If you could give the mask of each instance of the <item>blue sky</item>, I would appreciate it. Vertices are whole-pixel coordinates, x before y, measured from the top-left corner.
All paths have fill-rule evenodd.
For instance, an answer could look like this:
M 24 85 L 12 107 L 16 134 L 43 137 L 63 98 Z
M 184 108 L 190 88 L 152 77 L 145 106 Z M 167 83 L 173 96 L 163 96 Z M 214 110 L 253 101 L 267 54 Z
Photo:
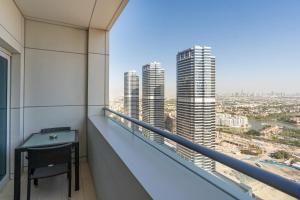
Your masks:
M 123 95 L 123 72 L 133 69 L 139 73 L 141 82 L 141 69 L 143 65 L 153 61 L 159 61 L 165 69 L 166 97 L 175 97 L 176 91 L 176 56 L 177 52 L 197 44 L 211 46 L 213 53 L 216 57 L 217 93 L 224 93 L 240 91 L 259 92 L 265 92 L 274 91 L 290 93 L 300 92 L 300 0 L 130 0 L 123 12 L 114 25 L 110 33 L 110 99 Z

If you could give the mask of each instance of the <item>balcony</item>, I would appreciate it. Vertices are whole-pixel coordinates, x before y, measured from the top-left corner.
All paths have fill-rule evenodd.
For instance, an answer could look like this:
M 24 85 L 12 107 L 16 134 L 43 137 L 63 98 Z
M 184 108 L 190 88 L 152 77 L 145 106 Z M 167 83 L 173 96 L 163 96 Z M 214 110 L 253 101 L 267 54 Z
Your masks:
M 32 187 L 31 195 L 31 199 L 35 200 L 36 199 L 46 199 L 50 200 L 67 199 L 67 180 L 65 176 L 59 176 L 49 179 L 41 179 L 38 187 Z M 85 161 L 80 162 L 80 177 L 81 187 L 78 192 L 72 191 L 72 199 L 76 199 L 83 200 L 85 199 L 96 200 L 96 195 L 94 187 L 93 182 L 92 176 L 91 176 L 88 163 Z M 14 183 L 11 179 L 1 190 L 0 195 L 0 199 L 7 200 L 14 199 Z M 21 181 L 21 200 L 26 199 L 27 183 L 26 174 L 24 174 Z M 74 188 L 74 184 L 73 182 L 72 188 Z
M 96 187 L 99 186 L 99 194 L 106 199 L 116 199 L 127 197 L 124 199 L 199 199 L 200 196 L 206 199 L 252 199 L 247 192 L 233 184 L 216 177 L 205 171 L 200 169 L 181 159 L 171 151 L 163 148 L 138 134 L 133 133 L 109 118 L 104 116 L 93 116 L 89 118 L 88 127 L 88 156 L 92 174 L 96 175 L 94 179 Z
M 6 125 L 1 124 L 5 129 L 5 140 L 0 142 L 3 157 L 1 161 L 0 192 L 0 199 L 6 200 L 15 199 L 14 193 L 14 149 L 29 137 L 31 133 L 39 132 L 42 128 L 61 126 L 69 126 L 79 131 L 80 155 L 80 191 L 72 191 L 72 199 L 101 199 L 105 200 L 116 199 L 251 199 L 256 198 L 249 187 L 231 180 L 222 174 L 206 171 L 181 158 L 173 150 L 144 137 L 143 132 L 130 130 L 123 122 L 127 120 L 149 130 L 158 135 L 169 139 L 219 162 L 224 166 L 243 173 L 275 188 L 269 191 L 276 191 L 280 190 L 288 196 L 300 197 L 298 184 L 247 165 L 241 162 L 200 146 L 188 144 L 183 140 L 177 137 L 172 137 L 168 133 L 108 109 L 109 92 L 108 88 L 109 78 L 109 31 L 126 5 L 128 0 L 115 0 L 39 1 L 3 0 L 0 4 L 0 56 L 8 61 L 6 77 L 0 79 L 7 84 L 5 92 L 6 101 L 5 114 Z M 65 177 L 42 180 L 38 188 L 32 187 L 32 199 L 67 199 L 67 184 L 64 184 Z M 26 199 L 26 171 L 27 163 L 25 157 L 22 161 L 23 172 L 21 190 L 21 199 Z
M 90 116 L 87 125 L 87 138 L 88 149 L 87 162 L 82 159 L 80 172 L 81 188 L 78 192 L 73 192 L 73 199 L 118 199 L 122 198 L 127 199 L 199 199 L 199 195 L 205 199 L 253 199 L 254 197 L 251 192 L 250 188 L 236 183 L 220 175 L 213 174 L 195 166 L 191 163 L 181 158 L 172 150 L 164 147 L 157 143 L 146 138 L 138 132 L 129 129 L 115 117 L 123 114 L 116 115 L 114 111 L 106 109 L 106 115 L 102 114 Z M 43 198 L 52 199 L 65 198 L 67 188 L 57 184 L 64 181 L 64 177 L 54 179 L 48 180 L 41 182 L 39 187 L 33 190 L 33 199 Z M 13 181 L 10 181 L 2 191 L 0 197 L 4 199 L 12 199 L 13 193 Z M 25 182 L 22 187 L 23 195 L 26 190 Z M 291 183 L 290 187 L 295 186 Z

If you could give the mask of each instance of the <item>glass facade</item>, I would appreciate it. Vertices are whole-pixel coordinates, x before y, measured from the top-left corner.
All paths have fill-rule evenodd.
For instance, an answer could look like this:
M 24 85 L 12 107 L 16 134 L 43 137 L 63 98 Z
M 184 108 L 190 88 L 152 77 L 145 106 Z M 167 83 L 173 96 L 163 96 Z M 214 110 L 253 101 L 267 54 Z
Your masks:
M 136 71 L 130 71 L 124 73 L 124 113 L 127 115 L 136 119 L 139 119 L 139 77 L 136 73 Z M 128 121 L 128 126 L 131 127 L 131 123 L 129 122 Z
M 143 75 L 142 107 L 142 117 L 143 121 L 152 125 L 157 128 L 164 129 L 164 83 L 165 79 L 164 74 L 164 69 L 161 68 L 160 63 L 154 62 L 143 66 Z M 149 130 L 144 130 L 143 133 L 148 137 L 162 144 L 164 143 L 164 138 L 156 134 L 149 132 Z
M 200 144 L 213 149 L 215 145 L 215 58 L 211 54 L 211 47 L 202 46 L 193 46 L 195 47 L 179 52 L 177 55 L 177 120 L 177 134 L 197 144 Z M 211 171 L 215 171 L 215 162 L 208 158 L 180 145 L 177 145 L 177 150 L 180 155 L 186 159 L 191 161 L 201 168 Z

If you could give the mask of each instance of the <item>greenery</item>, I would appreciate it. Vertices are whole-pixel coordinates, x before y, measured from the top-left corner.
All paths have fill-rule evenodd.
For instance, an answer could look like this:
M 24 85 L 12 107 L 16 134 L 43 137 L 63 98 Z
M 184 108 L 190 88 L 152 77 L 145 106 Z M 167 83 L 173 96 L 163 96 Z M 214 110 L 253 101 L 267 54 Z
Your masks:
M 264 125 L 262 129 L 262 130 L 272 127 L 272 125 Z
M 283 150 L 278 150 L 280 151 L 277 151 L 273 153 L 272 152 L 270 156 L 273 158 L 278 159 L 289 159 L 291 156 L 289 153 Z
M 278 140 L 278 136 L 276 135 L 272 135 L 272 140 Z
M 277 113 L 272 113 L 274 114 L 270 114 L 266 116 L 255 115 L 253 116 L 249 116 L 250 118 L 254 118 L 254 119 L 263 121 L 276 120 L 280 119 L 287 116 L 285 115 L 287 114 Z
M 241 149 L 240 152 L 244 154 L 253 155 L 257 156 L 258 155 L 262 154 L 263 153 L 262 149 L 261 149 L 258 147 L 251 147 L 248 149 Z
M 292 121 L 290 119 L 291 116 L 284 114 L 282 116 L 278 116 L 278 121 L 287 122 L 288 123 L 292 123 Z
M 300 147 L 300 130 L 294 129 L 283 128 L 282 132 L 278 135 L 274 135 L 269 139 L 264 138 L 260 137 L 261 135 L 258 131 L 252 130 L 245 132 L 246 129 L 239 128 L 223 127 L 218 127 L 217 130 L 221 132 L 238 135 L 244 138 L 250 139 L 253 138 L 261 140 L 268 142 L 274 142 L 276 143 L 289 145 L 293 146 Z
M 285 113 L 273 113 L 266 116 L 253 115 L 248 117 L 253 118 L 257 120 L 264 121 L 279 121 L 287 123 L 294 124 L 294 122 L 289 119 L 293 116 L 293 115 Z
M 282 136 L 293 138 L 300 139 L 300 130 L 298 129 L 292 129 L 284 128 L 280 134 Z
M 300 162 L 300 158 L 293 158 L 291 162 L 291 164 L 295 164 L 294 163 Z
M 242 128 L 225 127 L 218 127 L 217 130 L 223 132 L 236 134 L 240 134 L 244 132 L 244 129 Z
M 259 136 L 262 134 L 260 132 L 252 129 L 244 133 L 247 135 L 255 136 Z
M 278 139 L 274 140 L 273 141 L 280 144 L 292 145 L 293 146 L 300 147 L 300 140 L 292 140 L 284 139 L 280 139 L 276 138 Z
M 300 131 L 299 129 L 295 129 L 283 128 L 281 132 L 280 132 L 278 136 L 273 135 L 271 140 L 277 143 L 283 144 L 290 145 L 298 147 L 300 147 Z

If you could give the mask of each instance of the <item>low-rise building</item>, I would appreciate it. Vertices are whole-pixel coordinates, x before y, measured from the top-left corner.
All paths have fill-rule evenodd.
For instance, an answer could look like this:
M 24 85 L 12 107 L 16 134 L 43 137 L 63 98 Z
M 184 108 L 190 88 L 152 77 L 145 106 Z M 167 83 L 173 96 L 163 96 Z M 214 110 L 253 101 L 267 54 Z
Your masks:
M 216 125 L 222 126 L 226 126 L 238 128 L 243 128 L 248 127 L 248 118 L 244 116 L 237 115 L 233 115 L 224 113 L 217 113 L 216 116 Z

